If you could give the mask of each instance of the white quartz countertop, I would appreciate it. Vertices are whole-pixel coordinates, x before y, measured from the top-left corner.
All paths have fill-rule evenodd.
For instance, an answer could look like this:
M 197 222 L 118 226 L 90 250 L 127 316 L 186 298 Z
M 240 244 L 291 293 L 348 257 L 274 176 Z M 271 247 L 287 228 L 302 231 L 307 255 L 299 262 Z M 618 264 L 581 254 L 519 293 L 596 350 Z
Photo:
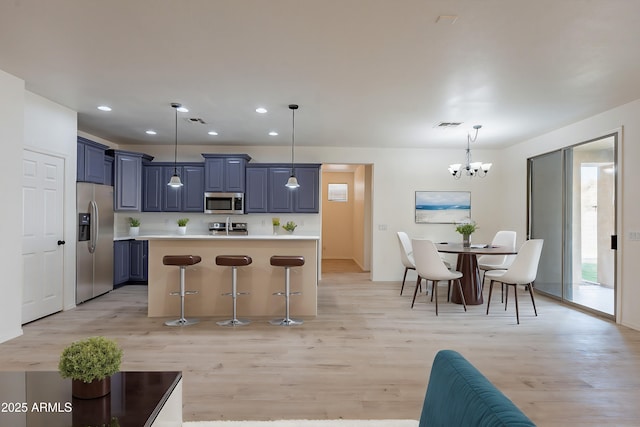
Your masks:
M 216 235 L 204 234 L 200 235 L 194 234 L 181 235 L 173 234 L 152 234 L 144 235 L 142 234 L 137 236 L 131 236 L 127 235 L 115 236 L 113 240 L 127 240 L 131 239 L 142 240 L 318 240 L 321 238 L 316 235 L 290 234 L 283 234 L 275 235 L 271 234 L 259 235 L 260 234 L 252 235 L 234 235 L 230 236 L 224 235 Z

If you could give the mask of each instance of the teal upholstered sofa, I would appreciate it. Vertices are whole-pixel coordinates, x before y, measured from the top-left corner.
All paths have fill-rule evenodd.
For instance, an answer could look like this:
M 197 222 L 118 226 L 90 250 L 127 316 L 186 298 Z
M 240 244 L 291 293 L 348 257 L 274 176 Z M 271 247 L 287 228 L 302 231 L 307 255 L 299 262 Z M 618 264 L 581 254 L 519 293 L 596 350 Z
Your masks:
M 460 354 L 451 350 L 440 350 L 435 357 L 430 376 L 419 424 L 419 427 L 451 427 L 462 426 L 466 427 L 487 426 L 536 426 L 533 422 L 521 411 L 483 375 Z

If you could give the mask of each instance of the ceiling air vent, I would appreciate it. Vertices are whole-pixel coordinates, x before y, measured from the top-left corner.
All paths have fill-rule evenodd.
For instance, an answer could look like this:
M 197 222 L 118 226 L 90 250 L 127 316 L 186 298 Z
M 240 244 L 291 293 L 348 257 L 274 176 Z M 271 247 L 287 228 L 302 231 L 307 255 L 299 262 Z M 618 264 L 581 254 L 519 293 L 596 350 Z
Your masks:
M 441 128 L 443 129 L 457 127 L 461 125 L 463 123 L 461 122 L 441 122 L 436 125 L 437 128 Z
M 201 118 L 188 118 L 187 121 L 193 124 L 206 124 L 206 122 Z

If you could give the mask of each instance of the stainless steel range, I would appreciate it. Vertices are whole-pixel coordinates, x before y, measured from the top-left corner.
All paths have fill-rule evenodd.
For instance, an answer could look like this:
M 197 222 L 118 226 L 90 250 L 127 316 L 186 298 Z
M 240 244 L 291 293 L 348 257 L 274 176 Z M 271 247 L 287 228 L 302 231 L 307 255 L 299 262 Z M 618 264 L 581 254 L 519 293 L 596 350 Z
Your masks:
M 209 223 L 209 230 L 212 235 L 248 235 L 247 223 L 243 222 L 231 222 L 228 220 L 225 222 L 213 222 Z

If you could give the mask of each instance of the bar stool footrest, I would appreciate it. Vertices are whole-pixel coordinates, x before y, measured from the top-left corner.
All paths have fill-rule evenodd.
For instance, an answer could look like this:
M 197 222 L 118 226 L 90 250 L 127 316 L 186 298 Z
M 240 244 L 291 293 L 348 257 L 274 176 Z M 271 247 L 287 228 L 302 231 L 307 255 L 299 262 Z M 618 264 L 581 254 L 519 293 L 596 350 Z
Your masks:
M 188 295 L 193 295 L 198 293 L 198 291 L 185 291 L 185 296 Z M 168 295 L 175 296 L 181 296 L 181 293 L 178 291 L 174 292 L 170 292 L 170 294 Z

